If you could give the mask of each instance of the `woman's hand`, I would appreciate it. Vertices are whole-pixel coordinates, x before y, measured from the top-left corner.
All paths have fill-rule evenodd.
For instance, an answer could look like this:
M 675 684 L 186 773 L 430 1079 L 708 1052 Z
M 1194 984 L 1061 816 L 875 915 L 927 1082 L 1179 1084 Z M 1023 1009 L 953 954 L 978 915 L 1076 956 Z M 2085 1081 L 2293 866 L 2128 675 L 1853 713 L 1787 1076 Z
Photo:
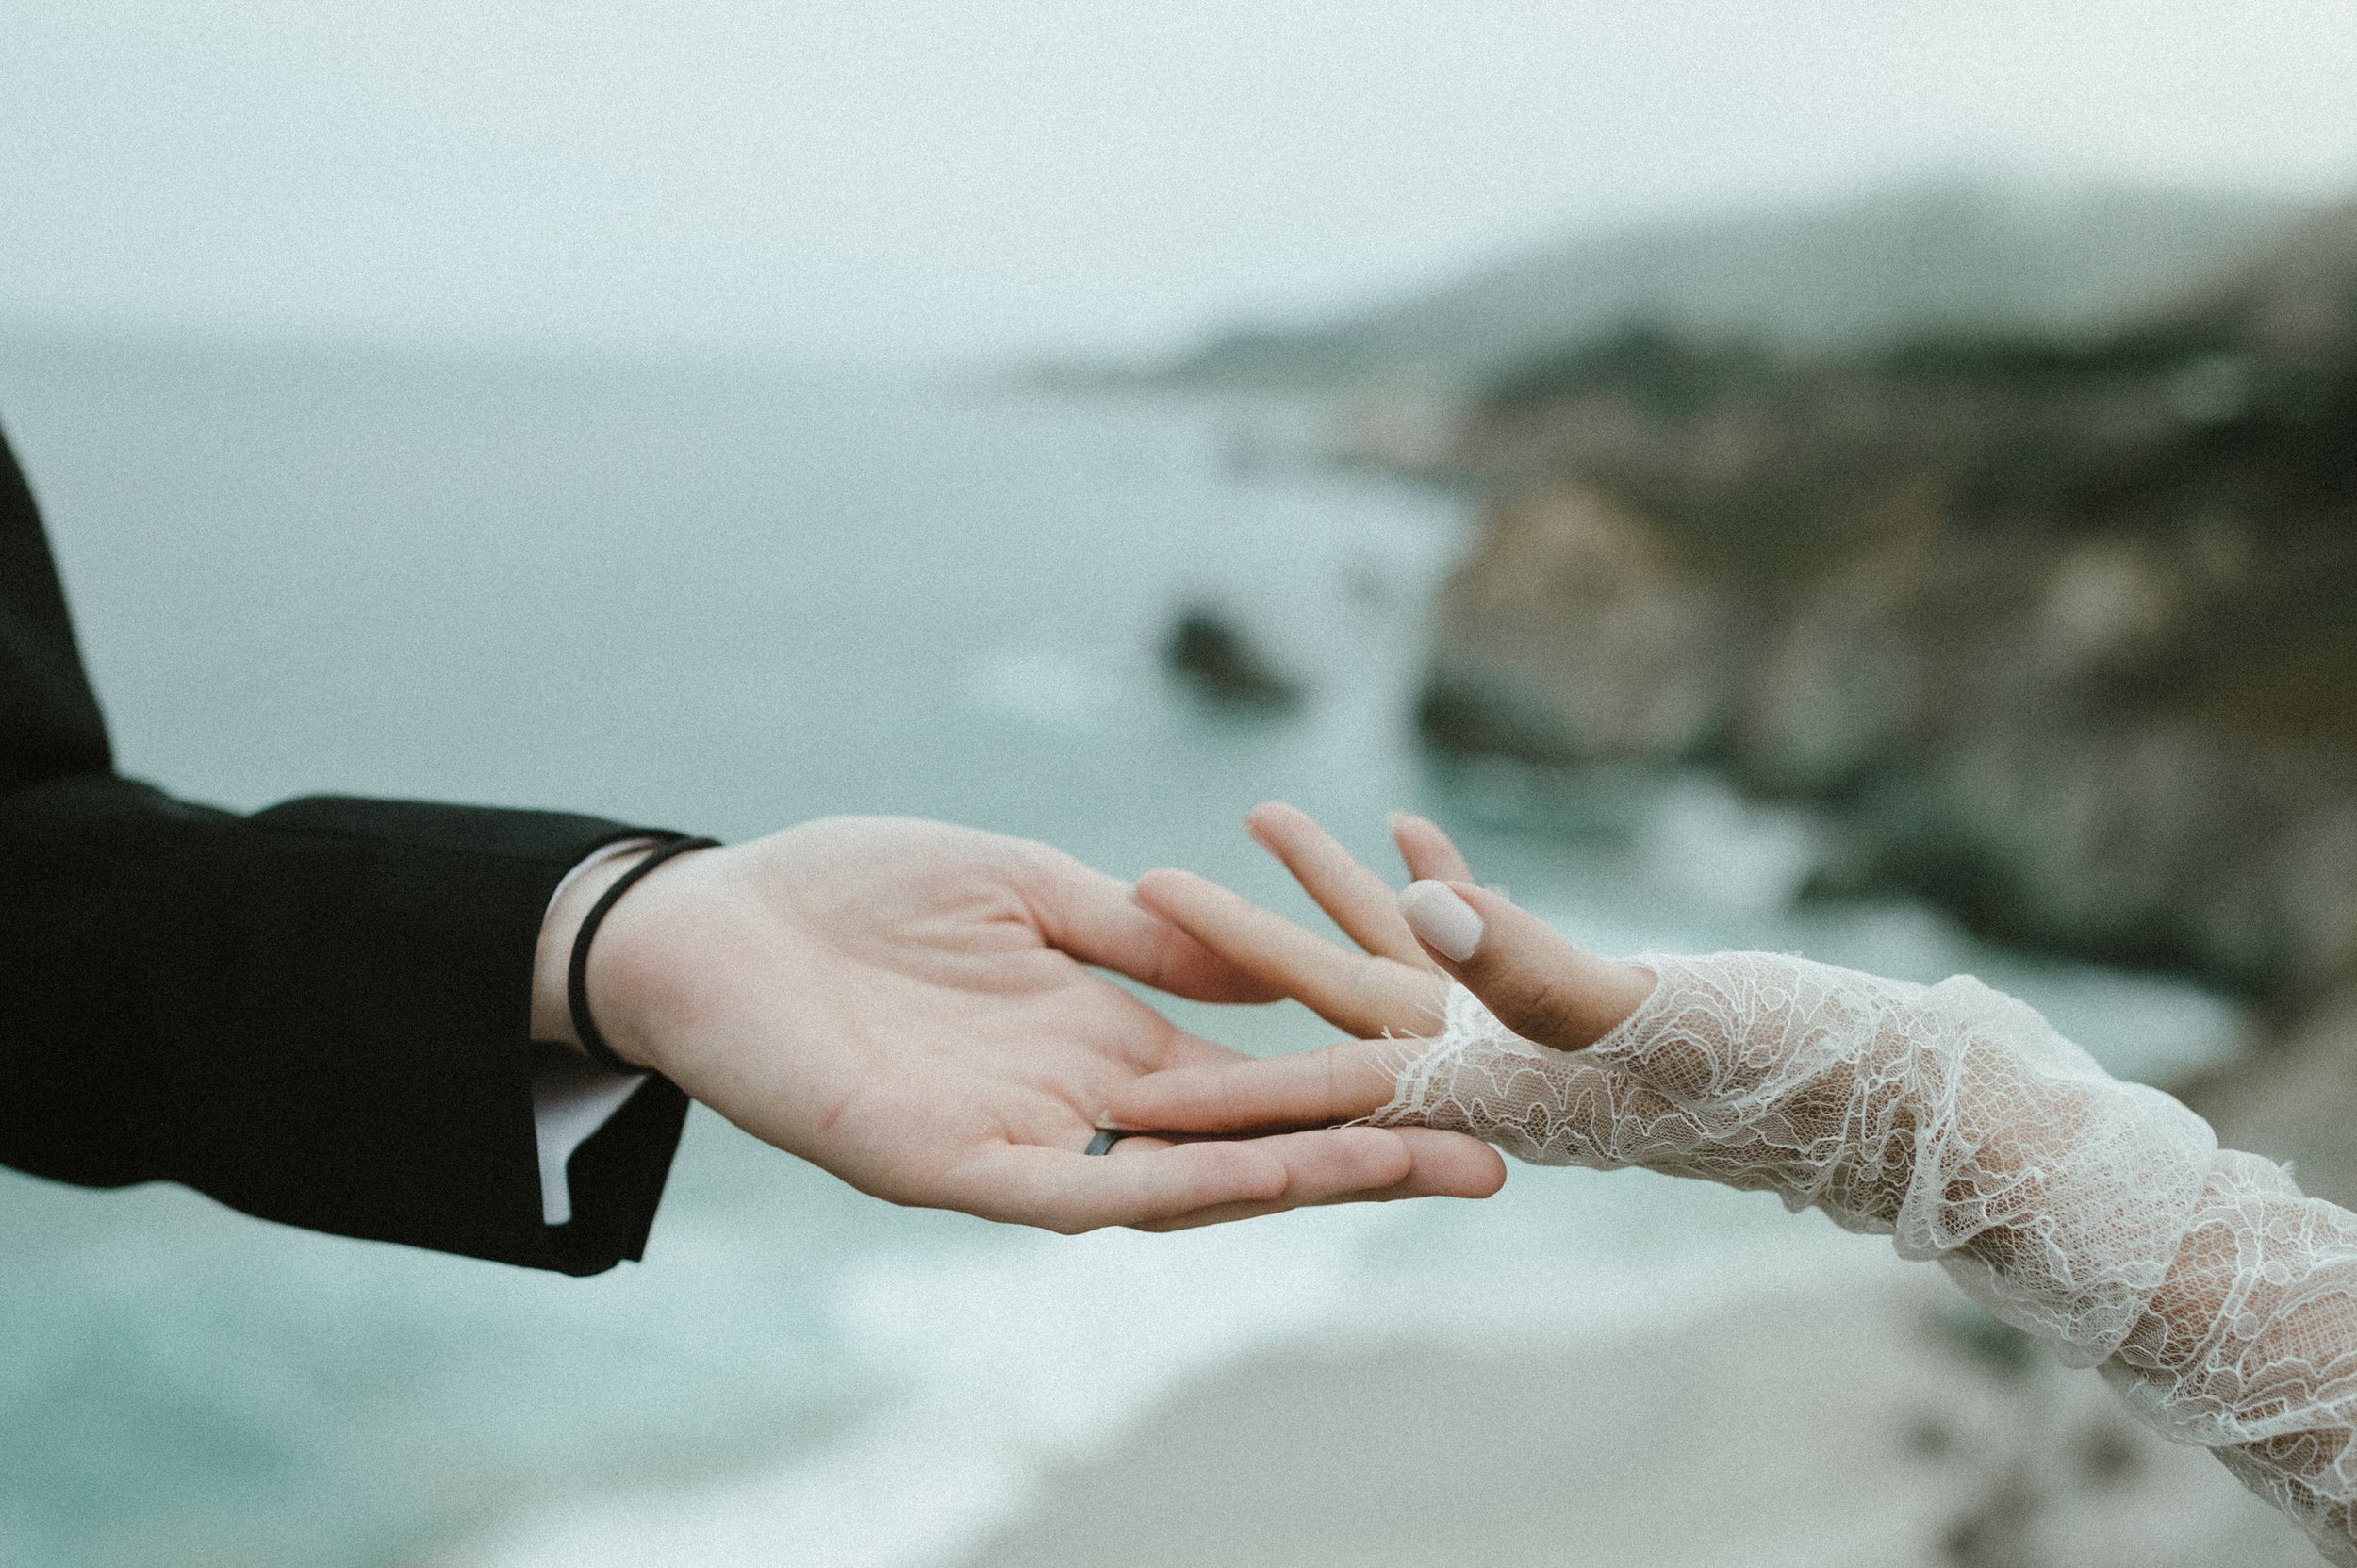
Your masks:
M 1359 945 L 1359 952 L 1339 947 L 1192 872 L 1171 868 L 1147 872 L 1137 883 L 1135 897 L 1141 906 L 1184 932 L 1270 995 L 1294 999 L 1340 1030 L 1362 1037 L 1429 1032 L 1438 1022 L 1448 978 L 1420 946 L 1399 911 L 1397 893 L 1377 875 L 1361 865 L 1306 814 L 1289 805 L 1271 803 L 1257 808 L 1244 821 L 1253 838 L 1281 862 L 1314 901 Z M 1430 822 L 1398 813 L 1393 819 L 1393 836 L 1411 876 L 1470 879 L 1464 861 L 1445 835 Z
M 1260 984 L 1299 1000 L 1330 1023 L 1360 1038 L 1324 1050 L 1277 1058 L 1183 1065 L 1140 1079 L 1108 1102 L 1119 1125 L 1194 1132 L 1328 1125 L 1373 1114 L 1393 1098 L 1393 1037 L 1430 1034 L 1438 1028 L 1449 977 L 1459 979 L 1518 1033 L 1563 1050 L 1579 1050 L 1630 1015 L 1652 988 L 1648 971 L 1589 954 L 1500 896 L 1475 887 L 1462 855 L 1436 824 L 1404 813 L 1392 817 L 1393 835 L 1413 884 L 1402 895 L 1356 860 L 1302 811 L 1271 803 L 1251 813 L 1246 826 L 1361 950 L 1354 953 L 1189 872 L 1158 870 L 1139 880 L 1137 900 Z
M 1084 1157 L 1102 1113 L 1127 1084 L 1154 1070 L 1240 1062 L 1238 1054 L 1185 1032 L 1087 966 L 1101 966 L 1172 993 L 1211 1001 L 1266 1001 L 1277 993 L 1131 900 L 1129 887 L 1043 845 L 919 820 L 841 818 L 802 825 L 747 844 L 687 854 L 660 867 L 616 904 L 591 948 L 590 1007 L 617 1053 L 657 1070 L 741 1127 L 881 1197 L 1071 1231 L 1111 1225 L 1169 1230 L 1316 1203 L 1494 1191 L 1496 1155 L 1472 1137 L 1423 1129 L 1330 1129 L 1241 1140 L 1124 1139 L 1108 1157 Z

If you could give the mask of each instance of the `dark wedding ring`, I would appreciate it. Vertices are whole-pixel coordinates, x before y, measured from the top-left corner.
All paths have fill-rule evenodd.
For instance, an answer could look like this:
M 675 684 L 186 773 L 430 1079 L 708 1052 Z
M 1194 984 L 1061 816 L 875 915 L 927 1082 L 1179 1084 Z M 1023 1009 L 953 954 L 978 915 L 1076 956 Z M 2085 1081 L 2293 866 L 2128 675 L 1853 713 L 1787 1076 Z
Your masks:
M 1101 1156 L 1109 1153 L 1116 1143 L 1131 1133 L 1112 1130 L 1104 1130 L 1096 1132 L 1083 1152 L 1090 1156 Z

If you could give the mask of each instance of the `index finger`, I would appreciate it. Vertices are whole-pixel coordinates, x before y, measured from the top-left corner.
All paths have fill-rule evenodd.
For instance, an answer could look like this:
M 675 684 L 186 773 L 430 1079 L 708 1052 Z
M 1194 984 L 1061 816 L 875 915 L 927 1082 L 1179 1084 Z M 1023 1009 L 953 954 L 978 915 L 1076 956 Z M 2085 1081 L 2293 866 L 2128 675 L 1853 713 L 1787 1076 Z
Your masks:
M 1195 873 L 1166 868 L 1141 876 L 1134 894 L 1142 905 L 1186 933 L 1205 949 L 1277 993 L 1294 998 L 1338 1029 L 1363 1035 L 1427 1030 L 1438 1017 L 1446 982 L 1434 969 L 1353 953 Z
M 1276 1000 L 1284 995 L 1224 956 L 1208 949 L 1191 934 L 1133 900 L 1131 886 L 1047 846 L 1031 846 L 1032 852 L 1017 866 L 1014 885 L 1046 942 L 1080 961 L 1113 970 L 1160 990 L 1199 1001 L 1255 1003 Z
M 1284 1056 L 1181 1066 L 1136 1078 L 1114 1093 L 1107 1102 L 1104 1120 L 1117 1129 L 1181 1132 L 1230 1132 L 1332 1125 L 1371 1115 L 1392 1101 L 1395 1089 L 1392 1064 L 1400 1048 L 1390 1040 L 1361 1040 Z
M 1475 879 L 1468 865 L 1449 835 L 1431 819 L 1406 811 L 1393 811 L 1389 820 L 1395 847 L 1411 879 L 1472 883 Z
M 1307 813 L 1286 803 L 1271 801 L 1256 807 L 1244 820 L 1254 840 L 1276 856 L 1337 926 L 1370 955 L 1389 958 L 1422 969 L 1434 967 L 1399 914 L 1395 889 L 1365 867 Z

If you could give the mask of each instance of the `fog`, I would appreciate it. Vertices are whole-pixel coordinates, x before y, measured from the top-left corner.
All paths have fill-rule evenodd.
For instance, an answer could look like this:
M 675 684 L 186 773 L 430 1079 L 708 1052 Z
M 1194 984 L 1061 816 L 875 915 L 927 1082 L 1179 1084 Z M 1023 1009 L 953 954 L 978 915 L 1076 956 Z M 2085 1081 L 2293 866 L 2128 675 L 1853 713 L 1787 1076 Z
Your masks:
M 2330 191 L 2357 174 L 2357 9 L 2331 0 L 2235 5 L 1671 0 L 1607 6 L 1557 0 L 1113 3 L 1087 0 L 795 5 L 414 1 L 402 6 L 71 2 L 13 6 L 0 66 L 1 322 L 86 327 L 927 357 L 1160 349 L 1232 320 L 1333 310 L 1572 230 L 1702 206 L 1772 202 L 1901 174 L 1969 171 Z

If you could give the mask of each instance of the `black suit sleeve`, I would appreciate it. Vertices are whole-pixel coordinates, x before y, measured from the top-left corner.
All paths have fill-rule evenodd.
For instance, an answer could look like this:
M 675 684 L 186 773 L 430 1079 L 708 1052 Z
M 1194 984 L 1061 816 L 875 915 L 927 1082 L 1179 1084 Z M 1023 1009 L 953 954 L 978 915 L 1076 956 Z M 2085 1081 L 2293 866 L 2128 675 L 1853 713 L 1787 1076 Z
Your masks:
M 175 1180 L 252 1214 L 302 1226 L 585 1275 L 640 1255 L 686 1110 L 679 1090 L 652 1079 L 572 1159 L 573 1221 L 543 1225 L 530 1097 L 529 996 L 535 947 L 548 900 L 563 875 L 597 846 L 640 830 L 569 815 L 342 799 L 298 800 L 248 817 L 185 803 L 116 773 L 33 501 L 5 442 L 0 442 L 0 1162 L 43 1177 L 101 1187 Z

